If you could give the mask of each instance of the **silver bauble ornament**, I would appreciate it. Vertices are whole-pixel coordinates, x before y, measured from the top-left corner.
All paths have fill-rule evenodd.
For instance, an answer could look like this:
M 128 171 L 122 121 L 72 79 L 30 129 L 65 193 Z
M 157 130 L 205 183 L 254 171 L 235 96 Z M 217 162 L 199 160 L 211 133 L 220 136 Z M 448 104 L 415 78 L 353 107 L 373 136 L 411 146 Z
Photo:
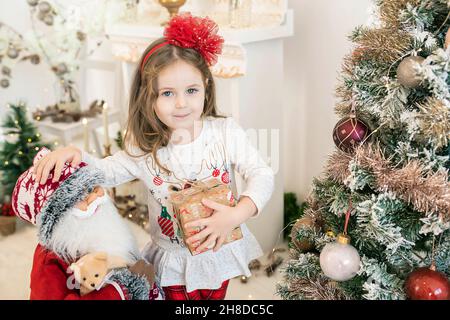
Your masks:
M 350 243 L 350 239 L 347 235 L 339 234 L 335 242 L 326 244 L 320 254 L 320 265 L 324 274 L 331 279 L 337 281 L 346 281 L 351 279 L 358 273 L 360 266 L 360 257 L 357 251 Z
M 3 74 L 7 76 L 9 76 L 11 73 L 11 69 L 9 67 L 5 66 L 3 66 L 2 69 L 2 74 Z
M 46 15 L 43 20 L 43 21 L 46 25 L 51 26 L 53 25 L 54 20 L 52 15 Z
M 46 13 L 39 11 L 37 15 L 38 20 L 43 21 L 44 21 L 44 19 L 47 15 Z
M 43 1 L 39 3 L 38 7 L 40 12 L 47 13 L 51 11 L 51 6 L 47 1 Z
M 27 2 L 29 5 L 34 7 L 35 6 L 38 4 L 39 0 L 27 0 Z
M 7 56 L 12 59 L 14 59 L 18 57 L 19 55 L 19 51 L 16 49 L 12 47 L 10 47 L 7 51 Z
M 10 84 L 8 79 L 2 79 L 0 82 L 0 86 L 3 88 L 5 88 L 9 87 Z
M 418 75 L 416 69 L 425 59 L 419 56 L 409 56 L 402 60 L 397 69 L 397 78 L 399 83 L 408 88 L 412 88 L 413 89 L 418 87 L 421 83 L 423 79 Z

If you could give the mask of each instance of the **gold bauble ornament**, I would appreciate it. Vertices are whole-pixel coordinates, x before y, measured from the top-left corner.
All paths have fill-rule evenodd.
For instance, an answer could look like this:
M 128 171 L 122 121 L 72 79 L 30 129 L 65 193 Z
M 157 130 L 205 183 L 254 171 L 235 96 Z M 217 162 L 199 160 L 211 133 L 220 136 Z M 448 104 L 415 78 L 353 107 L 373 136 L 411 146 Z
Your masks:
M 408 88 L 416 88 L 420 85 L 422 81 L 421 77 L 417 75 L 416 67 L 421 64 L 425 59 L 419 56 L 409 56 L 402 60 L 397 69 L 397 78 L 399 83 Z
M 336 236 L 336 235 L 332 230 L 328 230 L 326 233 L 327 236 L 333 238 L 337 237 Z
M 314 244 L 307 240 L 297 240 L 297 236 L 299 229 L 305 227 L 309 227 L 317 230 L 318 229 L 315 224 L 313 219 L 309 216 L 305 216 L 299 219 L 298 219 L 294 225 L 291 230 L 291 238 L 293 243 L 298 250 L 302 252 L 306 252 L 311 250 L 314 248 Z

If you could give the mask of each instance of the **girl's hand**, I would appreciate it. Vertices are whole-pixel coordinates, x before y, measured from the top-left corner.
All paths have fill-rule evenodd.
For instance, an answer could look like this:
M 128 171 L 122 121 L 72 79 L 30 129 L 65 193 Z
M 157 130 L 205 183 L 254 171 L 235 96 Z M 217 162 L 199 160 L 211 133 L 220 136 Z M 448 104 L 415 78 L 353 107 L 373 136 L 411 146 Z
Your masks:
M 201 203 L 207 207 L 214 210 L 214 212 L 210 217 L 189 222 L 184 225 L 185 228 L 206 227 L 201 231 L 185 240 L 189 244 L 202 241 L 202 244 L 194 251 L 199 252 L 215 243 L 214 252 L 218 251 L 225 241 L 228 234 L 229 234 L 240 224 L 239 217 L 238 208 L 223 205 L 207 199 L 203 199 Z M 202 240 L 206 238 L 203 242 Z
M 78 167 L 81 161 L 82 156 L 81 151 L 77 148 L 73 146 L 67 146 L 54 151 L 50 153 L 38 161 L 38 162 L 34 168 L 33 173 L 36 177 L 36 181 L 40 181 L 40 184 L 44 184 L 46 181 L 51 170 L 55 168 L 53 177 L 52 181 L 55 182 L 59 180 L 62 170 L 66 162 L 71 162 L 71 167 Z

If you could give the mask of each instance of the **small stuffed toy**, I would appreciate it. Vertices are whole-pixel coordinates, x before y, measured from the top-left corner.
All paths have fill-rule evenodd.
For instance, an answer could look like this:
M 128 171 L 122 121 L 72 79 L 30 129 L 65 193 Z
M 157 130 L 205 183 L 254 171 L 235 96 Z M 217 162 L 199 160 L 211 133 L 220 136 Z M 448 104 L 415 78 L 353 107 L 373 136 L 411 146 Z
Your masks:
M 80 295 L 84 295 L 89 293 L 100 286 L 103 281 L 105 276 L 113 269 L 127 267 L 126 261 L 122 258 L 110 255 L 104 252 L 97 252 L 95 253 L 90 253 L 85 255 L 76 262 L 70 265 L 70 269 L 74 272 L 74 276 L 77 282 L 81 284 L 80 291 Z

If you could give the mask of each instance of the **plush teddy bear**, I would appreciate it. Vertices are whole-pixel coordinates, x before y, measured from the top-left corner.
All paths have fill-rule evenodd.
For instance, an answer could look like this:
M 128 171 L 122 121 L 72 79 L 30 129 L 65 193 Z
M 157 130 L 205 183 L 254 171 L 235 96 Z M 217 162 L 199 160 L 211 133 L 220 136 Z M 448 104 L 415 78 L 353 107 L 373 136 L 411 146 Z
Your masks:
M 80 295 L 85 295 L 97 288 L 102 283 L 105 276 L 113 269 L 127 267 L 126 261 L 122 258 L 110 255 L 104 252 L 96 252 L 94 253 L 86 254 L 76 262 L 70 265 L 70 269 L 74 272 L 74 276 L 77 282 L 81 284 L 80 291 Z

